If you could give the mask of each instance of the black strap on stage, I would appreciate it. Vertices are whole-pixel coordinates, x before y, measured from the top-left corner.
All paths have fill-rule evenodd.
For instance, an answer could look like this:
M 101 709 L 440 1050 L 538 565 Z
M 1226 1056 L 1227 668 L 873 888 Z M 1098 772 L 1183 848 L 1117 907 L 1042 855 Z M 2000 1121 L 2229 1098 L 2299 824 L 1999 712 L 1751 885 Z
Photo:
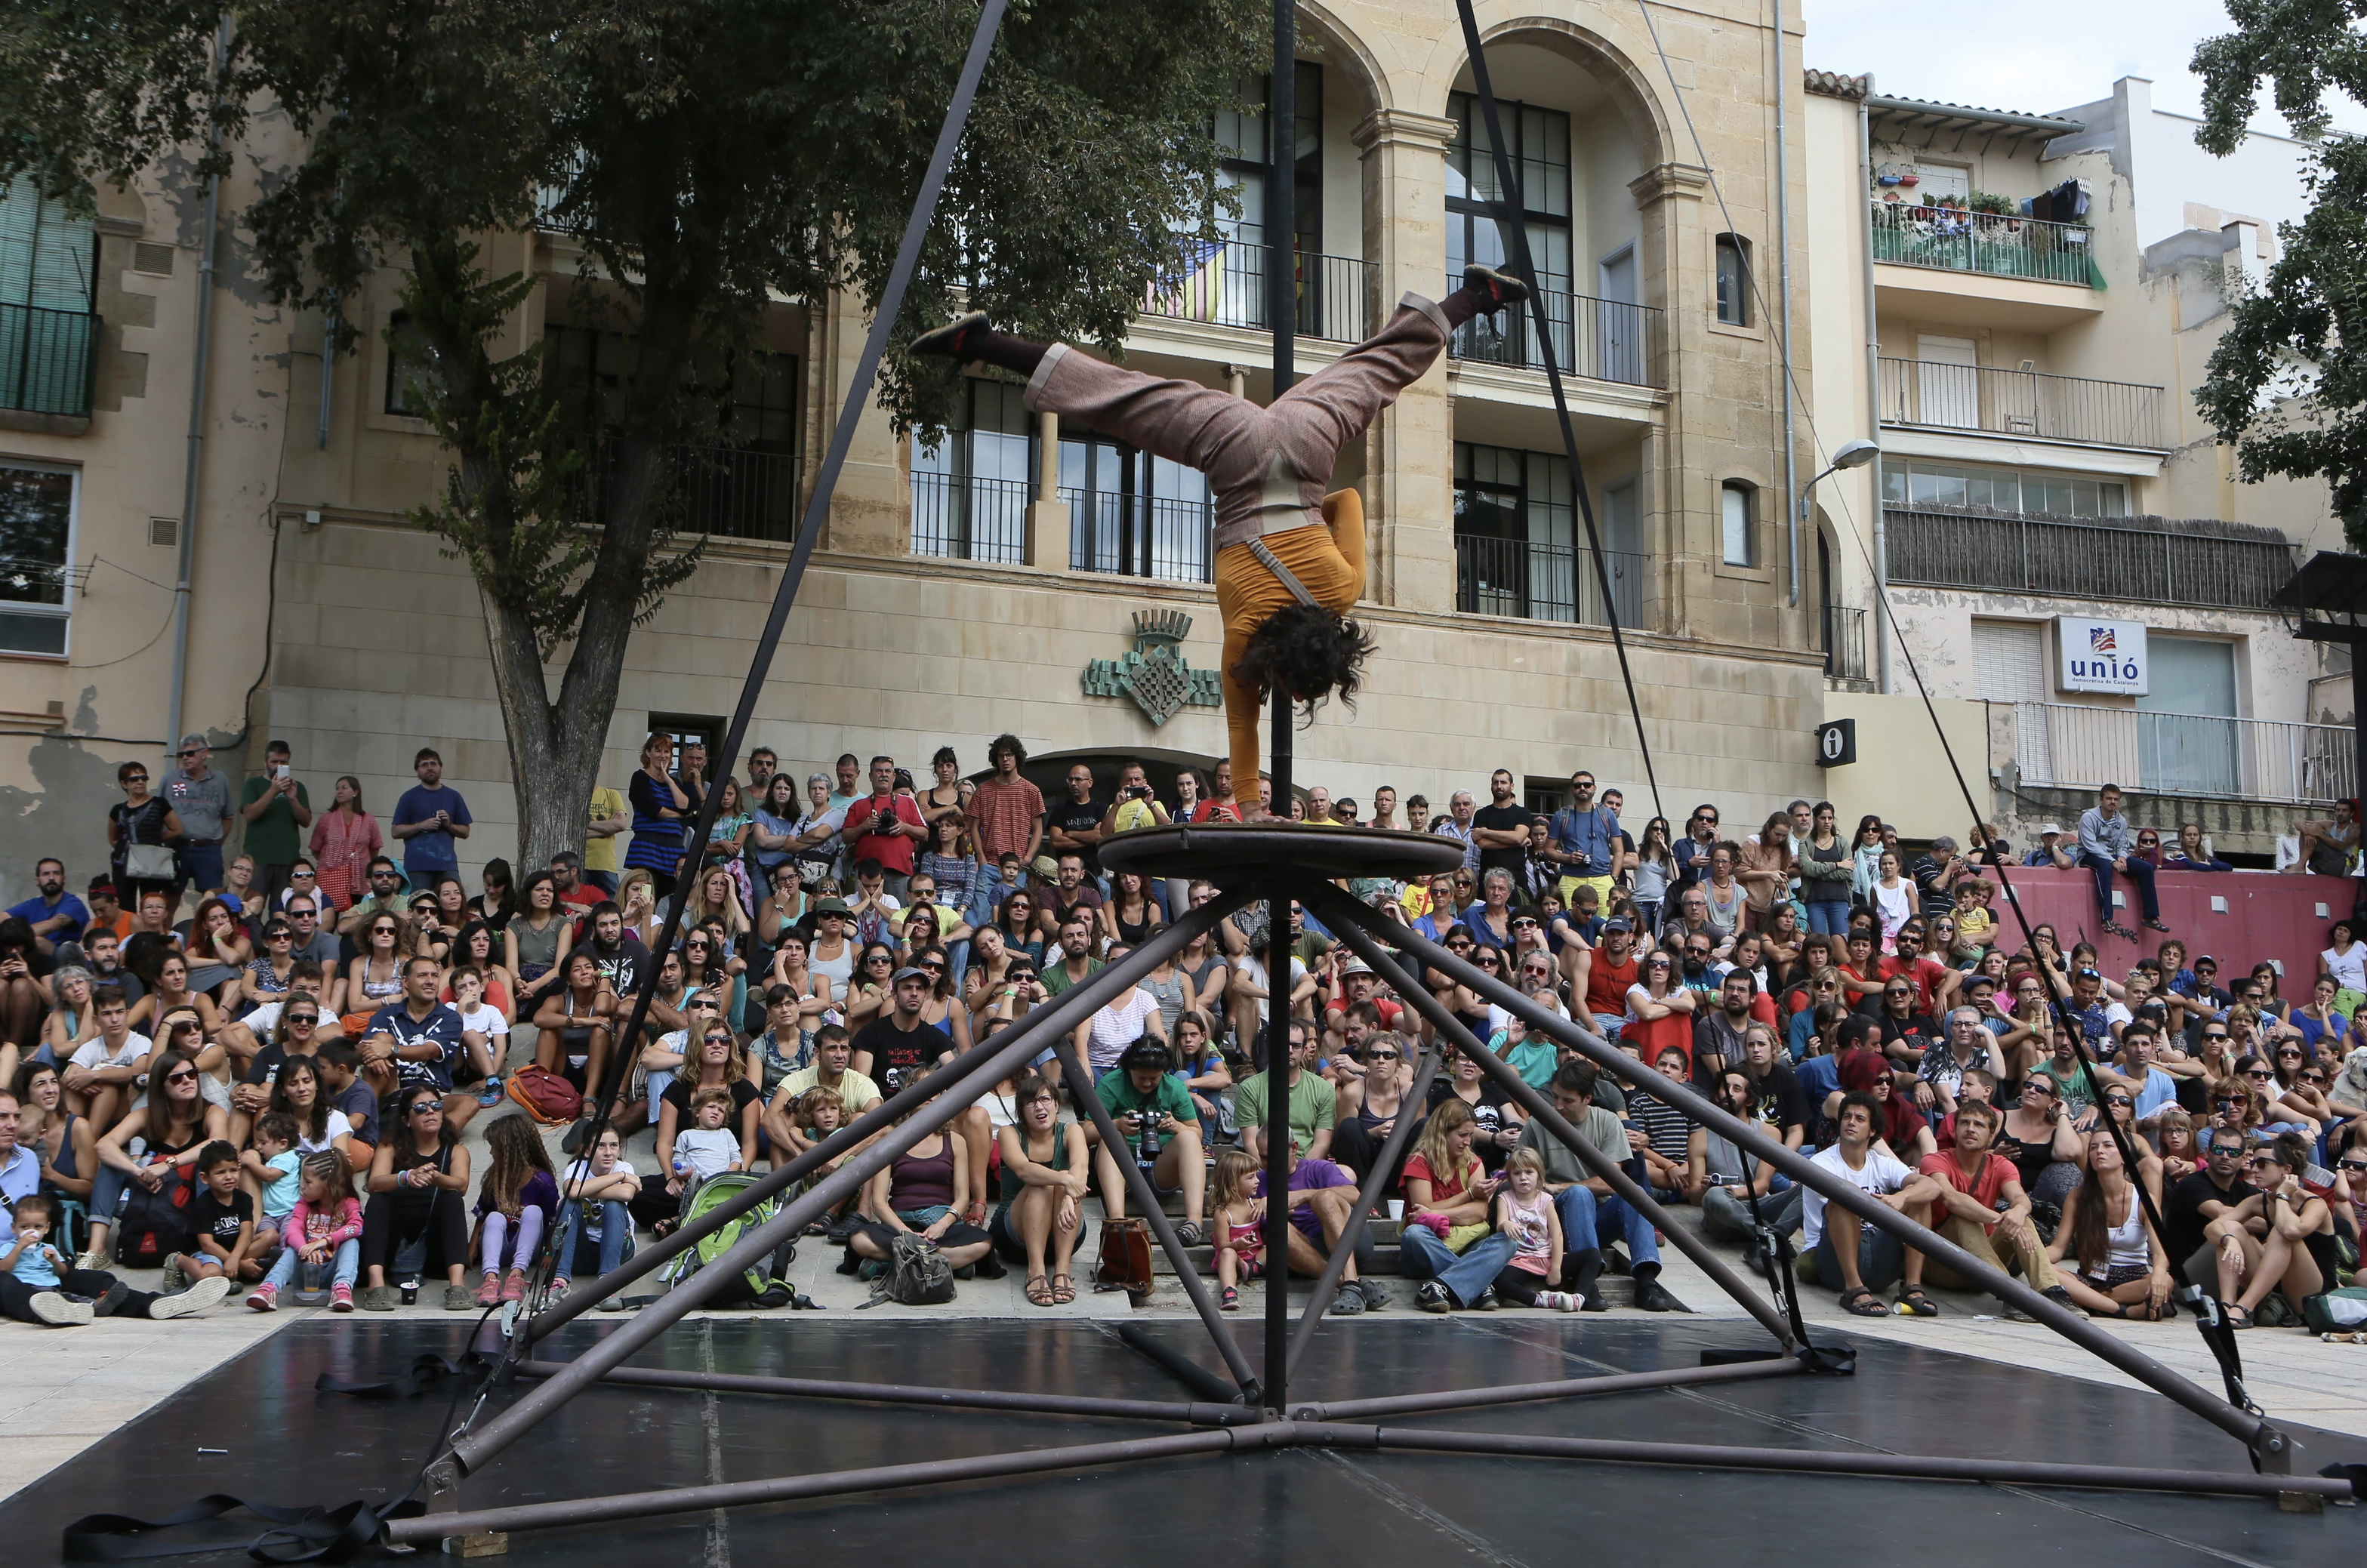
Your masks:
M 382 1540 L 389 1520 L 425 1514 L 425 1506 L 407 1497 L 377 1511 L 358 1500 L 334 1508 L 284 1506 L 245 1500 L 227 1494 L 211 1494 L 161 1519 L 145 1520 L 121 1515 L 94 1514 L 75 1520 L 63 1530 L 64 1561 L 108 1563 L 241 1550 L 260 1562 L 287 1563 L 350 1562 Z M 173 1541 L 155 1539 L 162 1533 L 213 1521 L 240 1510 L 254 1515 L 273 1526 L 257 1536 L 238 1525 Z
M 465 1353 L 457 1362 L 436 1354 L 426 1352 L 413 1358 L 405 1369 L 382 1381 L 353 1382 L 324 1372 L 315 1377 L 315 1391 L 360 1398 L 391 1399 L 418 1397 L 446 1377 L 480 1376 L 495 1368 L 497 1362 L 473 1350 Z
M 1607 560 L 1589 493 L 1563 382 L 1553 349 L 1546 304 L 1525 234 L 1518 175 L 1507 152 L 1499 110 L 1471 0 L 1456 0 L 1467 53 L 1501 188 L 1491 208 L 1512 270 L 1527 286 L 1538 354 L 1546 373 L 1580 511 L 1593 555 L 1597 580 L 1635 727 L 1638 748 L 1657 816 L 1664 816 L 1625 637 L 1613 594 Z

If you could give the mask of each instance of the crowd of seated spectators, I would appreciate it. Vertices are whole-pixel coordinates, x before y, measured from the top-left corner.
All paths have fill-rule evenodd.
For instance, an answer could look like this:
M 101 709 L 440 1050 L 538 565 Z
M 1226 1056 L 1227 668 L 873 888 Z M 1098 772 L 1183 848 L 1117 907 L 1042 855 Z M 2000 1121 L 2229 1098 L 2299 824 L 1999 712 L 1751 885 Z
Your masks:
M 760 747 L 737 777 L 658 733 L 626 788 L 595 791 L 584 849 L 522 874 L 497 858 L 461 877 L 470 813 L 429 749 L 383 833 L 348 776 L 316 817 L 283 744 L 235 791 L 191 736 L 161 790 L 132 762 L 108 820 L 113 863 L 77 897 L 54 858 L 0 932 L 0 1194 L 12 1212 L 0 1312 L 54 1326 L 112 1313 L 183 1316 L 237 1291 L 259 1312 L 293 1296 L 337 1310 L 389 1310 L 423 1289 L 452 1311 L 519 1300 L 546 1244 L 562 1292 L 680 1223 L 704 1183 L 808 1151 L 938 1064 L 978 1048 L 1216 895 L 1208 883 L 1106 870 L 1100 848 L 1138 828 L 1244 816 L 1228 772 L 1070 769 L 1048 802 L 1005 735 L 975 781 L 942 749 L 924 786 L 889 758 L 846 755 L 799 783 Z M 1927 1287 L 1969 1284 L 1774 1170 L 1648 1086 L 1682 1083 L 2056 1299 L 2104 1316 L 2167 1316 L 2181 1280 L 2215 1290 L 2237 1323 L 2297 1321 L 2304 1300 L 2350 1279 L 2367 1179 L 2367 943 L 2338 919 L 2305 1000 L 2270 963 L 2225 976 L 2159 919 L 2154 869 L 2226 870 L 2198 833 L 2135 829 L 2108 788 L 2072 837 L 2049 828 L 2024 862 L 1989 826 L 1913 851 L 1872 816 L 1844 836 L 1829 805 L 1797 801 L 1737 838 L 1713 805 L 1634 830 L 1583 770 L 1557 812 L 1530 812 L 1499 769 L 1480 803 L 1376 791 L 1369 812 L 1319 786 L 1272 809 L 1309 823 L 1427 831 L 1462 845 L 1458 871 L 1348 885 L 1358 897 L 1633 1058 L 1640 1088 L 1433 968 L 1410 972 L 1598 1151 L 1756 1267 L 1792 1236 L 1800 1269 L 1854 1314 L 1939 1314 Z M 915 1235 L 964 1279 L 1020 1268 L 1030 1304 L 1074 1301 L 1089 1247 L 1086 1203 L 1123 1219 L 1129 1163 L 1179 1211 L 1179 1238 L 1206 1254 L 1226 1308 L 1269 1267 L 1315 1275 L 1349 1230 L 1359 1185 L 1384 1160 L 1385 1227 L 1364 1226 L 1330 1309 L 1346 1314 L 1389 1305 L 1376 1231 L 1421 1310 L 1603 1310 L 1605 1275 L 1630 1275 L 1637 1307 L 1670 1311 L 1655 1225 L 1474 1063 L 1450 1057 L 1414 1092 L 1434 1031 L 1306 911 L 1252 905 L 1225 919 L 817 1221 L 853 1273 L 879 1275 Z M 2093 948 L 2003 923 L 1988 868 L 2022 863 L 2090 870 L 2108 924 L 2124 879 L 2159 942 L 2125 976 L 2102 975 Z M 1275 1092 L 1287 1096 L 1288 1224 L 1267 1223 L 1265 1122 Z M 581 1115 L 552 1147 L 515 1100 L 527 1076 L 582 1096 Z M 2357 849 L 2349 809 L 2302 830 L 2310 864 Z M 713 791 L 718 817 L 693 875 L 685 838 Z M 1286 1012 L 1289 1059 L 1267 1064 L 1265 1020 Z M 1289 973 L 1270 973 L 1274 919 L 1287 922 Z M 111 1270 L 152 1267 L 162 1289 L 137 1291 Z M 654 976 L 645 1022 L 628 1038 L 634 995 Z M 678 905 L 674 946 L 651 951 Z

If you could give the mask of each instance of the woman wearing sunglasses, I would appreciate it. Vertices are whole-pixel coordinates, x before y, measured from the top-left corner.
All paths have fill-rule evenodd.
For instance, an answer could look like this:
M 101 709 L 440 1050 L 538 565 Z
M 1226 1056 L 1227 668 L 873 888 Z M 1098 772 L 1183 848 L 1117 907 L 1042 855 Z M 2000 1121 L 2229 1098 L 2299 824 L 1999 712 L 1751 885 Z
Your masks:
M 224 1137 L 228 1118 L 222 1107 L 209 1103 L 201 1092 L 199 1069 L 194 1058 L 179 1052 L 160 1049 L 149 1061 L 149 1086 L 145 1098 L 99 1139 L 96 1151 L 99 1163 L 89 1213 L 89 1239 L 82 1268 L 101 1269 L 107 1259 L 108 1235 L 133 1184 L 153 1192 L 162 1189 L 167 1177 L 192 1168 L 206 1144 Z M 134 1156 L 129 1146 L 135 1138 L 142 1143 L 142 1151 Z

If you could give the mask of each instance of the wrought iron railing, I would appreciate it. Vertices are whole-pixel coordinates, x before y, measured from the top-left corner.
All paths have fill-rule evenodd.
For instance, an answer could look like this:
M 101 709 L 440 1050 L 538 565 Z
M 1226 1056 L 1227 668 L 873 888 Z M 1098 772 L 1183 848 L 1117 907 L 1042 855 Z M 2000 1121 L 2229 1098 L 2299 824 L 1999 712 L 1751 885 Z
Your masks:
M 1868 664 L 1866 638 L 1867 612 L 1863 609 L 1829 604 L 1823 607 L 1823 637 L 1824 672 L 1829 678 L 1852 681 L 1867 680 Z
M 16 304 L 0 304 L 0 409 L 80 417 L 91 411 L 96 350 L 100 339 L 101 318 L 94 314 Z
M 1897 583 L 2105 600 L 2264 610 L 2295 568 L 2295 551 L 2284 542 L 2111 525 L 2108 522 L 1896 506 L 1886 507 L 1887 576 Z
M 1887 424 L 1971 430 L 2010 435 L 2157 449 L 2163 447 L 2164 389 L 2159 387 L 1900 358 L 1880 360 L 1882 422 Z
M 1268 245 L 1229 239 L 1197 244 L 1187 254 L 1176 273 L 1155 282 L 1146 294 L 1143 310 L 1147 315 L 1271 331 Z M 1373 267 L 1362 259 L 1302 251 L 1297 253 L 1297 335 L 1349 343 L 1362 341 L 1375 330 L 1371 299 Z
M 1025 563 L 1027 512 L 1033 491 L 1029 483 L 919 470 L 912 472 L 912 554 L 1008 564 Z
M 1873 214 L 1874 259 L 1877 262 L 2045 281 L 2093 288 L 2101 281 L 2090 257 L 2091 231 L 2087 225 L 2059 223 L 2014 216 L 1884 203 L 1875 205 Z
M 1549 290 L 1544 299 L 1554 360 L 1566 374 L 1629 385 L 1659 387 L 1665 313 L 1657 308 Z M 1458 329 L 1450 341 L 1450 355 L 1464 360 L 1543 369 L 1532 310 L 1525 306 L 1476 318 Z M 1458 276 L 1448 283 L 1449 289 L 1462 286 Z
M 1458 533 L 1455 539 L 1457 569 L 1457 609 L 1464 612 L 1601 626 L 1608 624 L 1600 584 L 1591 552 L 1569 546 Z M 1643 618 L 1645 572 L 1648 557 L 1637 552 L 1605 551 L 1604 558 L 1611 580 L 1612 605 L 1623 628 L 1639 627 Z
M 2348 727 L 2163 713 L 2080 705 L 2026 702 L 2013 704 L 2015 761 L 2023 783 L 2090 789 L 2110 783 L 2151 793 L 2298 804 L 2355 797 L 2355 736 Z
M 1205 583 L 1213 580 L 1213 506 L 1210 502 L 1063 488 L 1058 494 L 1070 504 L 1071 515 L 1071 570 Z
M 667 449 L 667 488 L 659 506 L 665 525 L 678 533 L 776 542 L 792 542 L 798 527 L 801 464 L 796 454 L 722 446 L 680 445 Z M 604 522 L 606 501 L 614 483 L 618 445 L 605 439 L 593 444 L 574 479 L 577 502 L 591 521 Z

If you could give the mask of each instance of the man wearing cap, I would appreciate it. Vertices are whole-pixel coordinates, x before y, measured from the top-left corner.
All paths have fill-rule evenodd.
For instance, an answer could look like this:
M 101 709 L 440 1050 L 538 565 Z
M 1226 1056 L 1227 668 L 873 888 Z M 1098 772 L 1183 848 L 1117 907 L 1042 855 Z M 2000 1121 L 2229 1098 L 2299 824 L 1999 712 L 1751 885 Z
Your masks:
M 1154 1189 L 1162 1192 L 1182 1190 L 1185 1219 L 1176 1231 L 1184 1247 L 1198 1246 L 1204 1237 L 1206 1166 L 1198 1121 L 1191 1095 L 1172 1070 L 1173 1057 L 1167 1044 L 1148 1034 L 1127 1047 L 1116 1067 L 1095 1079 L 1094 1089 L 1123 1137 L 1126 1150 L 1112 1154 L 1141 1163 L 1146 1130 L 1153 1140 L 1151 1162 L 1145 1171 Z M 1107 1184 L 1109 1218 L 1122 1218 L 1126 1188 L 1122 1182 Z M 1084 1119 L 1088 1142 L 1099 1145 L 1099 1131 L 1089 1119 Z
M 181 767 L 167 775 L 163 793 L 183 828 L 178 852 L 179 884 L 173 892 L 176 903 L 181 887 L 195 886 L 201 894 L 219 891 L 223 884 L 222 842 L 233 802 L 228 778 L 209 769 L 210 750 L 203 736 L 194 733 L 182 737 L 176 754 Z
M 2139 893 L 2145 927 L 2166 933 L 2171 928 L 2161 919 L 2153 863 L 2135 853 L 2134 829 L 2120 811 L 2122 790 L 2109 783 L 2101 789 L 2097 806 L 2081 814 L 2078 838 L 2078 862 L 2095 874 L 2100 922 L 2108 932 L 2136 941 L 2136 931 L 2114 921 L 2112 882 L 2116 872 L 2128 877 Z
M 2050 823 L 2041 828 L 2039 846 L 2026 854 L 2023 863 L 2026 867 L 2073 870 L 2078 867 L 2078 858 L 2064 841 L 2064 833 L 2059 825 Z
M 1571 948 L 1565 955 L 1571 964 L 1571 995 L 1582 998 L 1597 1030 L 1614 1043 L 1627 1010 L 1627 992 L 1638 981 L 1639 964 L 1632 925 L 1625 917 L 1617 917 L 1604 922 L 1601 941 L 1594 948 Z
M 1379 984 L 1377 976 L 1361 957 L 1350 956 L 1326 985 L 1330 993 L 1324 1005 L 1326 1028 L 1336 1032 L 1347 1010 L 1361 1002 L 1371 1002 L 1377 1010 L 1385 1029 L 1395 1031 L 1403 1009 L 1399 1002 L 1377 994 Z
M 923 1021 L 920 1013 L 927 1002 L 933 982 L 927 971 L 909 964 L 897 970 L 891 980 L 892 1006 L 853 1036 L 852 1069 L 876 1081 L 890 1096 L 954 1055 L 954 1042 L 945 1032 Z

